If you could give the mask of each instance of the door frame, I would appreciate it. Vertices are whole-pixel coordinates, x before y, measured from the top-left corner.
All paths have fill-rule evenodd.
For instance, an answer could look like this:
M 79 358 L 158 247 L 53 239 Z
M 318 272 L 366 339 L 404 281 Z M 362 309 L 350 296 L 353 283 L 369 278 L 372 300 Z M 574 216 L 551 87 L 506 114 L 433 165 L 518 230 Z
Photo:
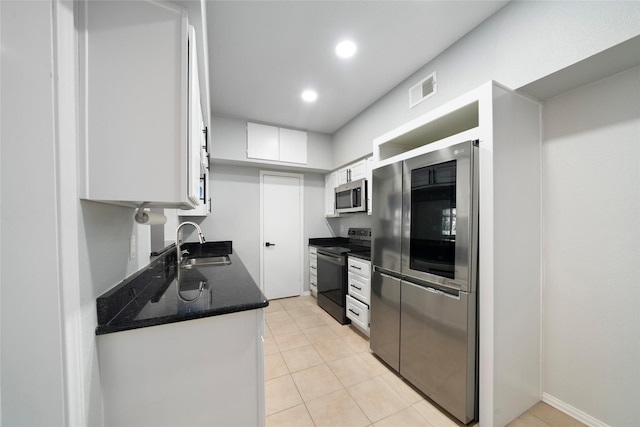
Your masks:
M 265 295 L 264 270 L 264 246 L 265 242 L 264 233 L 264 175 L 270 175 L 297 178 L 299 179 L 299 202 L 300 221 L 299 232 L 301 237 L 299 245 L 299 257 L 298 262 L 300 266 L 299 287 L 299 294 L 303 296 L 304 286 L 304 209 L 304 174 L 276 171 L 260 170 L 260 258 L 260 289 Z

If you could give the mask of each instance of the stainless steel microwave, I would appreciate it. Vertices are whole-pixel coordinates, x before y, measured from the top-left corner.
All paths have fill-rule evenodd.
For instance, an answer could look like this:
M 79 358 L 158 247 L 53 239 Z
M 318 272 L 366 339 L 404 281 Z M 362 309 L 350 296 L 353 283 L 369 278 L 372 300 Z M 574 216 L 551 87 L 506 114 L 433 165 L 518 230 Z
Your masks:
M 335 205 L 336 213 L 342 213 L 367 212 L 367 182 L 364 178 L 360 180 L 354 181 L 339 186 L 335 188 Z

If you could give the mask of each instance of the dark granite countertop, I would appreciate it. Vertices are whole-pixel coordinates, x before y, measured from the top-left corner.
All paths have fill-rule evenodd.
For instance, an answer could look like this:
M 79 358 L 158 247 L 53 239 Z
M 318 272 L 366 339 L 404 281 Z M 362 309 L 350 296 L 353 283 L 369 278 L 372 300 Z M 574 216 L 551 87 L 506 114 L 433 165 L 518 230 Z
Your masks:
M 308 245 L 320 248 L 325 247 L 342 247 L 349 250 L 347 253 L 348 255 L 371 261 L 371 252 L 370 248 L 352 244 L 348 238 L 340 237 L 331 237 L 329 238 L 310 238 Z
M 353 257 L 362 259 L 367 261 L 371 261 L 371 254 L 370 250 L 367 252 L 349 252 L 348 255 L 349 257 Z
M 181 270 L 179 281 L 176 275 L 176 250 L 165 251 L 147 267 L 122 282 L 98 298 L 97 303 L 98 325 L 96 329 L 97 335 L 231 313 L 260 308 L 268 306 L 268 301 L 251 277 L 241 260 L 232 250 L 231 242 L 208 242 L 203 245 L 196 243 L 183 243 L 180 248 L 190 251 L 186 258 L 220 255 L 228 255 L 231 261 L 230 265 L 199 266 Z
M 323 247 L 342 246 L 346 245 L 350 242 L 348 238 L 340 237 L 331 237 L 327 238 L 309 238 L 309 246 Z

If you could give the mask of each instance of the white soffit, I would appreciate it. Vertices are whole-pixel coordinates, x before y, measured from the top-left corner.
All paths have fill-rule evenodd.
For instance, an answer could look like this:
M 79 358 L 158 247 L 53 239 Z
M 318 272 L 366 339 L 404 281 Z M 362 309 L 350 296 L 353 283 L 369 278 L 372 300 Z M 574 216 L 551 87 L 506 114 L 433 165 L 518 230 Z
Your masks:
M 520 92 L 542 101 L 568 91 L 640 65 L 640 35 L 626 41 L 592 56 L 570 66 L 516 89 Z

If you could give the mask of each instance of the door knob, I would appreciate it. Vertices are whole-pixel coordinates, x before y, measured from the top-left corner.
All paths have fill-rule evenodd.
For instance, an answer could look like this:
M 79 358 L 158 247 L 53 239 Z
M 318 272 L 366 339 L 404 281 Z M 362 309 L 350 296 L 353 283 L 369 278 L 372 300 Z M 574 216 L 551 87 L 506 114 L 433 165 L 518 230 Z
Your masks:
M 266 242 L 265 245 L 266 247 L 275 246 L 275 244 L 268 242 Z

